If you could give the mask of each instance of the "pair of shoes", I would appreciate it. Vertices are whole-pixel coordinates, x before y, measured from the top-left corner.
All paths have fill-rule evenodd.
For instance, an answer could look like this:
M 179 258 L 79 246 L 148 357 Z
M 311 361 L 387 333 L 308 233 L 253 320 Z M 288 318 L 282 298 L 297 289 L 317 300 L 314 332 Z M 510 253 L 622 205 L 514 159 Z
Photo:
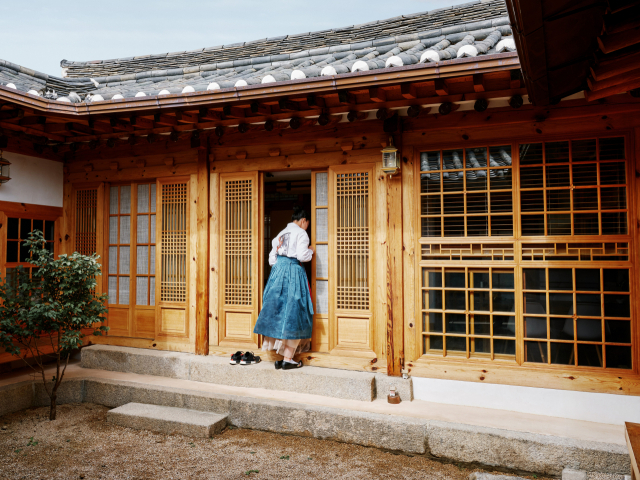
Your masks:
M 231 355 L 230 363 L 231 365 L 235 365 L 239 364 L 242 358 L 243 354 L 243 352 L 241 351 L 237 351 L 237 352 Z
M 302 361 L 292 364 L 293 363 L 285 362 L 283 360 L 282 369 L 285 370 L 302 368 L 303 364 Z
M 275 361 L 275 369 L 277 370 L 282 368 L 283 364 L 284 361 L 282 360 L 277 360 L 279 361 Z
M 249 365 L 256 364 L 261 362 L 261 358 L 259 356 L 255 356 L 252 352 L 245 352 L 242 356 L 240 362 L 241 365 Z

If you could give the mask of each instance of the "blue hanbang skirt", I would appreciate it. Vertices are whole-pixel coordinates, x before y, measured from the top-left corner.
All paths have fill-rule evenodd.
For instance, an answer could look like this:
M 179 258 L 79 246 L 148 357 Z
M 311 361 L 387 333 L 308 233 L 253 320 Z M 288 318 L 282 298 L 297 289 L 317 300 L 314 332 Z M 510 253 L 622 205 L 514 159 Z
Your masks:
M 262 309 L 255 324 L 254 333 L 277 339 L 311 339 L 314 312 L 306 272 L 297 259 L 283 256 L 278 256 L 276 264 L 272 268 L 267 284 L 264 291 Z

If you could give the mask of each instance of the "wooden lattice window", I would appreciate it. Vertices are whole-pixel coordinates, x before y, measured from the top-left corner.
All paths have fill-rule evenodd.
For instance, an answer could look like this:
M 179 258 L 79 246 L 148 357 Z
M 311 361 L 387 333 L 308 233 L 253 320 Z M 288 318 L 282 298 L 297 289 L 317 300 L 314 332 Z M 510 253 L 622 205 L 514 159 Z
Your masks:
M 337 173 L 335 180 L 336 226 L 336 246 L 337 270 L 336 285 L 337 292 L 336 305 L 338 309 L 363 310 L 368 310 L 370 301 L 369 288 L 370 226 L 369 227 L 370 199 L 370 176 L 368 172 L 356 172 L 354 173 Z
M 130 281 L 131 245 L 131 185 L 115 186 L 110 188 L 109 203 L 109 230 L 108 237 L 109 241 L 108 254 L 108 292 L 110 304 L 128 305 L 130 297 Z
M 97 189 L 76 190 L 76 206 L 75 251 L 84 255 L 91 255 L 96 253 L 97 225 L 97 207 L 98 193 Z
M 481 357 L 492 359 L 500 358 L 514 360 L 516 348 L 516 331 L 514 269 L 504 268 L 456 268 L 435 267 L 422 269 L 422 310 L 423 352 L 444 356 Z
M 627 235 L 627 186 L 624 137 L 609 138 L 549 142 L 520 145 L 520 175 L 521 227 L 523 236 L 540 236 Z
M 156 235 L 156 183 L 150 184 L 137 184 L 136 258 L 136 305 L 155 305 L 155 275 Z
M 165 184 L 161 185 L 162 211 L 161 238 L 161 301 L 186 303 L 187 287 L 187 255 L 188 213 L 187 209 L 188 183 Z
M 630 273 L 628 269 L 614 268 L 527 268 L 523 269 L 523 301 L 525 362 L 628 369 L 632 367 L 630 287 Z
M 252 252 L 254 227 L 252 220 L 253 198 L 255 185 L 253 179 L 242 179 L 225 181 L 224 200 L 225 215 L 224 236 L 225 273 L 225 288 L 224 292 L 226 305 L 249 306 L 253 304 Z
M 7 280 L 11 283 L 16 267 L 21 266 L 30 273 L 32 269 L 30 261 L 30 253 L 25 241 L 33 230 L 39 230 L 43 232 L 45 239 L 45 246 L 52 254 L 54 251 L 54 238 L 55 222 L 50 220 L 8 217 L 7 222 L 7 242 L 5 262 Z
M 421 237 L 476 237 L 480 236 L 503 237 L 513 237 L 513 192 L 511 146 L 484 147 L 425 152 L 420 153 Z

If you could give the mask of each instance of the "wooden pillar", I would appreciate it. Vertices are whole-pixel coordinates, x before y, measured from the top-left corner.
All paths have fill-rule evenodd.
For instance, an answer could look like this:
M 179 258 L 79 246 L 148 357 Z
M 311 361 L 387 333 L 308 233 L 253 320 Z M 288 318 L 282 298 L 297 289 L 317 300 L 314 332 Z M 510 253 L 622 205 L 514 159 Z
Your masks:
M 204 148 L 198 148 L 196 214 L 197 218 L 196 247 L 196 332 L 195 353 L 201 355 L 208 355 L 209 351 L 209 249 L 209 172 L 208 147 L 205 143 Z M 202 138 L 201 142 L 208 142 Z
M 386 211 L 388 231 L 387 242 L 387 298 L 388 302 L 386 355 L 387 359 L 387 374 L 391 376 L 400 376 L 404 365 L 403 275 L 403 234 L 402 171 L 387 178 L 387 207 Z M 402 145 L 398 140 L 395 145 Z M 402 153 L 400 150 L 398 154 L 400 158 Z
M 73 220 L 75 217 L 73 210 L 73 206 L 75 203 L 72 198 L 73 190 L 72 185 L 66 178 L 63 187 L 63 207 L 62 226 L 60 234 L 61 247 L 60 254 L 72 254 L 74 250 L 75 244 L 73 236 L 74 229 Z

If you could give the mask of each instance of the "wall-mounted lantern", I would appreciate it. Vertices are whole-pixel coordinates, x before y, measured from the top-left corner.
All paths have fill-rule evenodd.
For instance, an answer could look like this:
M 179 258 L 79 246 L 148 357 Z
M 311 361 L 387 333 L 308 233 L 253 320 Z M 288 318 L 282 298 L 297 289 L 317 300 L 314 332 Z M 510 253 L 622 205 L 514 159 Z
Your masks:
M 393 175 L 397 173 L 400 169 L 400 165 L 397 153 L 397 148 L 394 147 L 392 138 L 390 138 L 390 144 L 386 147 L 381 150 L 382 154 L 382 169 L 386 174 Z
M 10 175 L 10 167 L 11 163 L 2 156 L 2 150 L 0 150 L 0 184 L 3 184 L 11 180 Z

